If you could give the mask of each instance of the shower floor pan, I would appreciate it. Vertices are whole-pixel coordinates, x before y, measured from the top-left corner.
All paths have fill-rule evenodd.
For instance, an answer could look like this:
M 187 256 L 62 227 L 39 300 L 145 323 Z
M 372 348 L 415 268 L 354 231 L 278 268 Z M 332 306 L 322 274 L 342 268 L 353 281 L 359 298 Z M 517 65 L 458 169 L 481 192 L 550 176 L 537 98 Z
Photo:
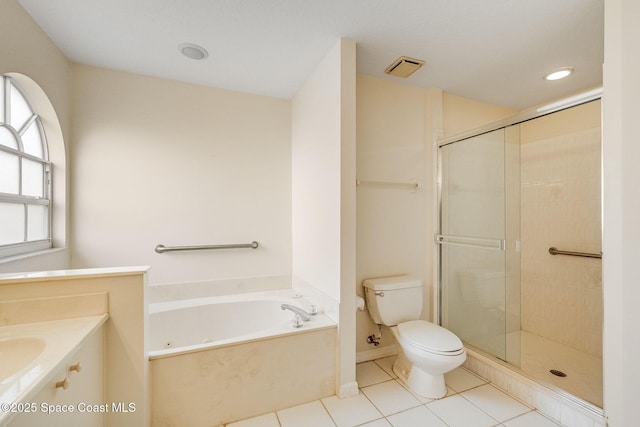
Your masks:
M 524 331 L 519 331 L 521 347 L 521 369 L 526 375 L 539 382 L 553 385 L 594 405 L 603 408 L 603 381 L 602 358 L 571 348 L 534 334 Z M 563 372 L 567 376 L 561 377 L 551 374 L 551 369 Z

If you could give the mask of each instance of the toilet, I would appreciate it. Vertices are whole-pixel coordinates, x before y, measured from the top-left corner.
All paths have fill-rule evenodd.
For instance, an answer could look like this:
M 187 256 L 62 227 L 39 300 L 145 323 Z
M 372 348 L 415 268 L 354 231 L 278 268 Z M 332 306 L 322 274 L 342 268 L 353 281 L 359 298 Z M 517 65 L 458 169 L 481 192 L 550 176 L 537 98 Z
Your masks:
M 368 279 L 363 282 L 366 300 L 370 316 L 376 324 L 389 326 L 398 344 L 398 356 L 393 366 L 394 373 L 414 392 L 423 397 L 434 399 L 443 398 L 447 392 L 443 375 L 461 365 L 466 359 L 466 352 L 460 339 L 447 329 L 427 321 L 420 319 L 423 303 L 423 288 L 421 279 L 409 276 L 395 276 L 382 278 Z

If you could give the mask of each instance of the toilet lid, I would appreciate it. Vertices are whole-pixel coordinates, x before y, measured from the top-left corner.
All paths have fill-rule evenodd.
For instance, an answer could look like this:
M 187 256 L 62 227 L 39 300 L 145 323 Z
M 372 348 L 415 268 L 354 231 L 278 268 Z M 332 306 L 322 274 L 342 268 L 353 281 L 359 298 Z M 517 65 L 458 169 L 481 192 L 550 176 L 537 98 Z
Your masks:
M 461 341 L 455 334 L 444 328 L 427 321 L 421 320 L 413 320 L 397 325 L 399 337 L 408 344 L 428 352 L 444 355 L 455 355 L 460 353 L 463 349 L 463 345 Z

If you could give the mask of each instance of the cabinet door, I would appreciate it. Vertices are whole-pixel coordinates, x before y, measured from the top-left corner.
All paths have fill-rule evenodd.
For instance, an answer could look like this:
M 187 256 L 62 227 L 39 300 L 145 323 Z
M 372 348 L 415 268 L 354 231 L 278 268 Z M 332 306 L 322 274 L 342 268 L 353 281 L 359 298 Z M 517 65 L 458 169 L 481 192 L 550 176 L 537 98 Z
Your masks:
M 9 425 L 13 427 L 101 427 L 105 425 L 106 414 L 104 411 L 112 408 L 105 407 L 104 396 L 104 331 L 102 326 L 92 334 L 78 351 L 67 359 L 51 380 L 47 382 L 36 396 L 27 403 L 33 403 L 34 412 L 18 414 Z M 66 380 L 66 389 L 55 385 Z

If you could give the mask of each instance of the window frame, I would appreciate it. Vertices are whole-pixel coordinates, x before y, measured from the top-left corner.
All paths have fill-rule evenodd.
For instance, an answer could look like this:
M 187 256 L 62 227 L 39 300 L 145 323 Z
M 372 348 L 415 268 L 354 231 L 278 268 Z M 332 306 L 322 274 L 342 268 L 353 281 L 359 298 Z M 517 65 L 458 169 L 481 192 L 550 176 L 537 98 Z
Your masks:
M 12 133 L 17 143 L 17 149 L 0 144 L 0 151 L 16 157 L 18 161 L 18 194 L 0 192 L 0 203 L 8 203 L 23 206 L 24 228 L 23 241 L 19 242 L 0 245 L 0 258 L 30 253 L 48 249 L 52 247 L 53 238 L 52 223 L 52 164 L 49 158 L 49 150 L 48 143 L 40 116 L 16 80 L 7 75 L 0 75 L 0 82 L 3 86 L 2 97 L 3 108 L 0 112 L 0 126 Z M 22 194 L 24 181 L 22 172 L 24 160 L 39 163 L 43 169 L 42 197 Z M 29 232 L 28 213 L 29 205 L 39 205 L 47 207 L 46 226 L 46 237 L 41 239 L 28 240 Z M 10 123 L 11 103 L 10 99 L 12 86 L 19 93 L 31 112 L 31 117 L 24 122 L 20 129 L 15 129 Z M 21 136 L 33 125 L 37 126 L 42 152 L 41 158 L 25 151 Z

